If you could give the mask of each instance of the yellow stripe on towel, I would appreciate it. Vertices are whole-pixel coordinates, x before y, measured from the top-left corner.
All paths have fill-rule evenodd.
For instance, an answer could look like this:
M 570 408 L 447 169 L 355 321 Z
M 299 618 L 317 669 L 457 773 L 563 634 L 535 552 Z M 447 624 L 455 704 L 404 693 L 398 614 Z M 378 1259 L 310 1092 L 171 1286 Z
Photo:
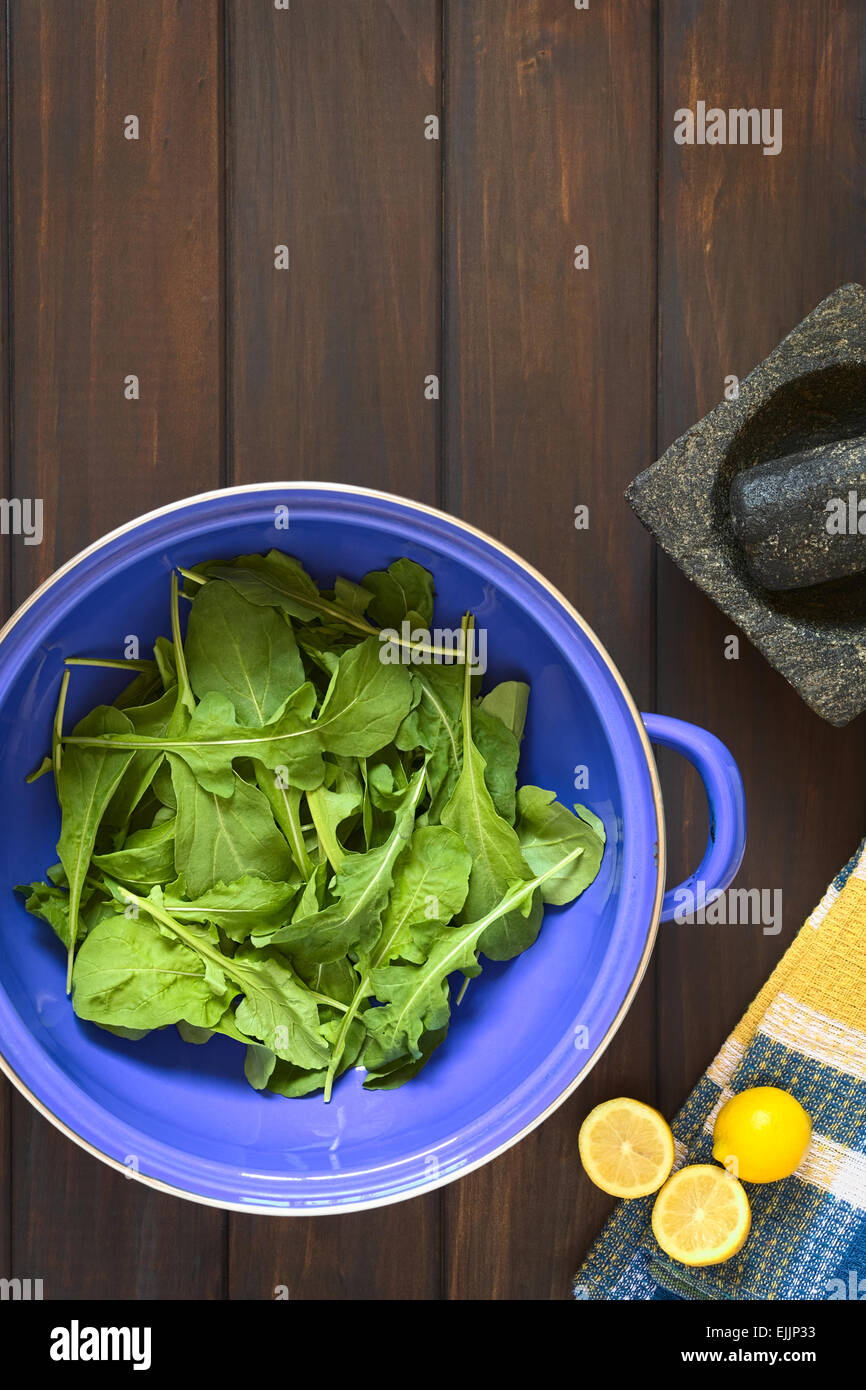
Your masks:
M 799 1053 L 854 1077 L 861 1081 L 866 1081 L 866 1033 L 824 1013 L 817 1011 L 802 1001 L 783 993 L 771 1002 L 759 1027 L 760 1033 Z

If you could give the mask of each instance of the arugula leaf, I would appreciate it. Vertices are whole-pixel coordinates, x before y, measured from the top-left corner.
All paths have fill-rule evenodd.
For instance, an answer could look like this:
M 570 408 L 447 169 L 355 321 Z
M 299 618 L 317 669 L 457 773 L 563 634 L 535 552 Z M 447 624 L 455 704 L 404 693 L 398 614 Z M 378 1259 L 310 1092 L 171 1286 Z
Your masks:
M 306 794 L 307 805 L 320 843 L 333 869 L 338 870 L 345 856 L 338 834 L 340 826 L 350 817 L 354 817 L 361 809 L 363 790 L 360 780 L 353 774 L 330 763 L 325 765 L 325 780 L 321 786 Z
M 248 874 L 285 882 L 292 877 L 292 863 L 288 845 L 276 826 L 267 801 L 260 791 L 233 774 L 232 795 L 224 797 L 203 789 L 183 759 L 170 755 L 169 760 L 177 803 L 175 846 L 175 866 L 194 899 L 221 883 L 230 883 Z
M 185 1041 L 201 1046 L 214 1036 L 221 1035 L 241 1043 L 246 1047 L 250 1046 L 250 1039 L 237 1027 L 234 1014 L 230 1007 L 215 1025 L 208 1028 L 199 1027 L 190 1024 L 185 1020 L 179 1020 L 177 1024 L 178 1032 Z
M 217 881 L 196 897 L 189 899 L 182 893 L 176 895 L 171 884 L 165 891 L 163 901 L 167 912 L 180 921 L 210 922 L 220 927 L 231 940 L 239 942 L 245 941 L 253 930 L 274 930 L 289 920 L 293 903 L 297 895 L 299 884 L 297 876 L 287 881 L 274 881 L 248 874 L 229 882 Z M 181 879 L 180 888 L 187 887 Z
M 28 885 L 17 885 L 15 891 L 24 897 L 26 910 L 49 925 L 67 950 L 70 942 L 69 912 L 70 908 L 69 894 L 65 887 L 37 881 Z M 107 914 L 114 912 L 114 905 L 96 888 L 85 886 L 80 905 L 77 923 L 77 942 L 82 941 L 90 929 Z
M 105 1025 L 150 1029 L 166 1026 L 182 1019 L 196 1026 L 213 1027 L 225 1012 L 237 990 L 208 972 L 200 956 L 180 941 L 164 935 L 155 924 L 116 913 L 93 928 L 78 951 L 73 974 L 73 1004 L 78 1017 Z
M 235 1010 L 234 1020 L 241 1032 L 265 1044 L 279 1057 L 303 1067 L 314 1067 L 327 1062 L 328 1050 L 321 1036 L 316 998 L 294 975 L 287 960 L 277 951 L 255 951 L 243 946 L 231 957 L 222 955 L 214 939 L 207 930 L 180 922 L 164 908 L 158 888 L 145 900 L 116 884 L 113 888 L 119 899 L 136 905 L 196 953 L 204 963 L 206 977 L 213 981 L 227 977 L 245 995 Z M 197 1022 L 185 1013 L 186 1021 Z
M 416 702 L 402 723 L 395 739 L 397 747 L 410 751 L 420 746 L 429 751 L 428 784 L 431 801 L 429 819 L 435 823 L 452 795 L 459 775 L 462 755 L 462 716 L 465 666 L 460 663 L 413 670 L 412 677 L 418 693 Z M 519 755 L 519 740 L 493 709 L 488 709 L 483 701 L 471 706 L 473 739 L 484 760 L 484 777 L 498 813 L 512 825 L 515 817 L 516 774 Z
M 334 961 L 355 949 L 366 950 L 380 928 L 381 918 L 391 889 L 395 862 L 410 839 L 416 810 L 424 787 L 423 767 L 410 784 L 388 840 L 381 846 L 362 854 L 345 855 L 335 879 L 336 902 L 309 915 L 296 916 L 291 923 L 268 937 L 253 933 L 253 944 L 282 943 L 300 969 Z
M 170 609 L 173 649 L 176 679 L 177 703 L 191 713 L 195 712 L 195 700 L 189 680 L 184 653 L 179 611 L 179 593 L 177 572 L 173 570 L 171 576 L 171 598 Z
M 397 1056 L 388 1061 L 382 1059 L 373 1067 L 373 1056 L 369 1059 L 371 1063 L 364 1081 L 364 1090 L 389 1090 L 397 1088 L 414 1078 L 428 1062 L 433 1052 L 446 1038 L 448 1031 L 448 1024 L 436 1029 L 424 1029 L 417 1043 L 418 1056 L 407 1059 L 405 1054 Z
M 369 757 L 391 742 L 410 707 L 412 692 L 408 670 L 404 666 L 386 664 L 380 660 L 382 646 L 378 638 L 371 638 L 342 654 L 314 727 L 321 738 L 321 746 L 328 752 L 358 757 Z
M 300 819 L 300 804 L 303 793 L 301 788 L 293 787 L 285 781 L 284 775 L 287 770 L 283 768 L 273 771 L 254 760 L 254 771 L 257 784 L 269 802 L 274 819 L 285 837 L 295 864 L 305 880 L 309 879 L 313 872 L 313 864 L 307 851 Z
M 398 957 L 410 960 L 423 960 L 424 954 L 418 944 L 419 936 L 428 950 L 440 928 L 461 911 L 467 894 L 472 859 L 458 835 L 442 826 L 422 826 L 415 830 L 410 845 L 397 863 L 394 883 L 377 942 L 369 951 L 359 952 L 360 978 L 346 1013 L 339 1024 L 325 1081 L 325 1100 L 330 1099 L 331 1089 L 356 1015 L 370 993 L 372 974 Z
M 421 747 L 429 753 L 427 761 L 427 779 L 430 802 L 428 819 L 435 823 L 452 793 L 460 768 L 462 741 L 461 720 L 464 680 L 464 667 L 460 665 L 440 665 L 412 671 L 412 679 L 416 694 L 412 706 L 397 731 L 395 742 L 397 749 L 410 752 Z
M 163 688 L 167 692 L 177 686 L 177 663 L 173 641 L 161 636 L 154 641 L 154 660 L 159 672 Z
M 324 598 L 315 583 L 296 559 L 273 549 L 266 555 L 242 556 L 228 562 L 212 562 L 196 567 L 198 575 L 224 579 L 251 603 L 280 608 L 294 618 L 307 622 L 317 618 L 335 621 L 368 635 L 376 630 L 354 611 L 354 605 L 345 608 L 338 602 Z
M 335 580 L 333 592 L 323 594 L 325 598 L 331 599 L 343 612 L 349 612 L 358 617 L 364 616 L 373 597 L 373 593 L 362 585 L 338 576 Z
M 277 1060 L 276 1054 L 269 1048 L 262 1044 L 249 1042 L 246 1052 L 244 1066 L 244 1074 L 250 1085 L 256 1090 L 264 1090 L 274 1070 Z
M 148 887 L 164 883 L 175 876 L 174 852 L 175 830 L 175 817 L 170 817 L 149 828 L 140 829 L 128 836 L 122 849 L 108 853 L 93 856 L 93 864 L 114 878 L 126 883 Z
M 17 885 L 15 891 L 24 898 L 27 911 L 47 923 L 68 950 L 70 939 L 69 916 L 69 896 L 67 891 L 50 883 L 36 881 L 30 884 Z M 87 931 L 80 911 L 79 916 L 78 936 L 81 940 Z
M 137 707 L 157 698 L 163 689 L 159 670 L 155 661 L 141 662 L 138 673 L 115 699 L 113 703 L 115 708 L 125 710 L 129 707 Z M 130 665 L 125 660 L 123 666 Z
M 324 997 L 330 998 L 337 1007 L 337 1012 L 341 1012 L 343 1006 L 348 1006 L 354 994 L 358 977 L 355 967 L 347 955 L 336 961 L 318 964 L 302 974 L 302 978 L 314 994 L 321 996 L 320 1002 L 324 1003 Z
M 289 1098 L 304 1096 L 324 1088 L 329 1071 L 324 1068 L 305 1070 L 275 1058 L 267 1083 L 268 1089 L 276 1094 Z M 357 1063 L 366 1035 L 365 1026 L 356 1018 L 351 1025 L 337 1070 L 337 1074 L 342 1074 Z M 323 1024 L 322 1031 L 328 1041 L 332 1041 L 335 1024 Z
M 298 1066 L 308 1068 L 327 1062 L 328 1050 L 320 1032 L 318 1006 L 310 991 L 301 984 L 279 951 L 252 951 L 244 946 L 232 959 L 230 969 L 233 978 L 243 985 L 245 994 L 235 1013 L 236 1022 L 245 1034 L 261 1039 L 277 1056 Z
M 123 750 L 97 751 L 90 747 L 66 746 L 56 779 L 57 793 L 62 815 L 61 833 L 56 849 L 67 876 L 69 888 L 69 935 L 67 977 L 67 993 L 71 988 L 73 962 L 78 929 L 77 922 L 82 893 L 99 827 L 113 795 L 131 759 L 131 754 Z M 76 730 L 81 736 L 97 740 L 132 729 L 130 719 L 122 712 L 107 706 L 100 706 L 78 723 Z
M 198 705 L 182 731 L 172 731 L 162 736 L 139 735 L 133 732 L 119 732 L 98 737 L 76 734 L 65 740 L 66 747 L 98 748 L 106 754 L 115 750 L 154 749 L 183 758 L 204 788 L 221 795 L 230 795 L 235 758 L 252 757 L 271 769 L 286 765 L 294 781 L 301 787 L 314 787 L 321 781 L 322 772 L 318 738 L 309 718 L 315 702 L 315 691 L 309 683 L 305 683 L 285 701 L 280 713 L 273 722 L 263 727 L 245 727 L 237 724 L 233 705 L 227 696 L 211 691 Z
M 530 688 L 524 681 L 504 681 L 495 686 L 481 699 L 479 707 L 487 713 L 500 719 L 510 731 L 519 743 L 522 739 L 525 726 Z
M 372 972 L 373 990 L 384 1007 L 369 1010 L 365 1016 L 369 1039 L 364 1055 L 364 1067 L 377 1074 L 400 1059 L 419 1060 L 423 1054 L 420 1042 L 424 1035 L 447 1027 L 450 1015 L 448 976 L 458 970 L 471 977 L 481 973 L 477 955 L 482 940 L 500 920 L 531 912 L 533 896 L 549 877 L 566 871 L 569 863 L 581 852 L 574 849 L 541 875 L 511 884 L 498 903 L 479 920 L 445 930 L 434 943 L 425 961 L 419 965 L 393 965 Z
M 519 758 L 519 744 L 516 737 L 497 715 L 492 714 L 481 705 L 474 705 L 471 714 L 473 741 L 484 762 L 484 779 L 496 811 L 510 825 L 514 825 L 516 808 L 517 770 Z
M 441 815 L 441 823 L 458 833 L 472 856 L 473 864 L 464 914 L 473 920 L 490 911 L 501 896 L 505 885 L 516 879 L 530 878 L 531 872 L 523 856 L 517 834 L 511 825 L 498 814 L 485 781 L 485 764 L 473 740 L 471 729 L 471 669 L 468 663 L 464 666 L 464 690 L 462 712 L 463 745 L 461 770 L 452 795 Z
M 163 760 L 163 748 L 159 745 L 134 752 L 106 810 L 104 822 L 114 833 L 115 838 L 122 842 L 134 812 L 157 775 Z M 124 712 L 131 723 L 135 733 L 150 736 L 158 741 L 172 732 L 180 731 L 185 721 L 185 712 L 177 697 L 176 689 L 171 689 L 149 704 L 124 708 Z
M 250 603 L 226 582 L 216 581 L 204 585 L 194 599 L 188 622 L 185 649 L 190 682 L 199 700 L 213 691 L 230 698 L 239 724 L 262 728 L 276 718 L 286 698 L 305 682 L 305 673 L 289 621 L 274 609 Z
M 563 873 L 546 880 L 543 893 L 544 901 L 553 904 L 563 904 L 571 901 L 585 890 L 596 878 L 604 852 L 605 834 L 602 822 L 585 808 L 576 805 L 577 817 L 555 799 L 555 793 L 530 785 L 524 785 L 518 792 L 517 801 L 519 813 L 517 832 L 525 860 L 536 874 L 543 872 L 559 860 L 566 851 L 580 847 L 581 854 Z
M 368 972 L 381 967 L 398 957 L 407 961 L 421 961 L 444 926 L 460 914 L 466 900 L 472 864 L 471 856 L 459 835 L 443 826 L 418 826 L 395 868 L 394 884 L 383 920 L 381 932 L 374 946 L 359 959 Z
M 362 587 L 372 595 L 369 610 L 371 618 L 381 627 L 399 629 L 404 619 L 411 614 L 416 615 L 423 627 L 429 628 L 432 623 L 435 590 L 432 573 L 405 557 L 389 565 L 386 571 L 370 571 L 362 581 Z

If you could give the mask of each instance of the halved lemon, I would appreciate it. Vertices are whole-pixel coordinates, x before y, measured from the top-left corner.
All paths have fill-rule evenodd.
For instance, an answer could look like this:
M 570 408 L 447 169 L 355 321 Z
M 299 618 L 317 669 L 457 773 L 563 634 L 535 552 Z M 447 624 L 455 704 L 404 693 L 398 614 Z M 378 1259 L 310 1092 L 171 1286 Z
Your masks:
M 658 1190 L 669 1174 L 674 1160 L 674 1141 L 669 1125 L 658 1111 L 642 1102 L 628 1098 L 616 1098 L 596 1106 L 585 1119 L 579 1132 L 579 1152 L 584 1169 L 594 1184 L 611 1195 L 626 1198 L 646 1196 Z
M 656 1240 L 667 1255 L 685 1265 L 700 1266 L 722 1263 L 737 1253 L 744 1244 L 751 1226 L 751 1211 L 747 1195 L 741 1184 L 723 1169 L 710 1164 L 688 1166 L 673 1175 L 659 1193 L 652 1214 L 652 1227 Z

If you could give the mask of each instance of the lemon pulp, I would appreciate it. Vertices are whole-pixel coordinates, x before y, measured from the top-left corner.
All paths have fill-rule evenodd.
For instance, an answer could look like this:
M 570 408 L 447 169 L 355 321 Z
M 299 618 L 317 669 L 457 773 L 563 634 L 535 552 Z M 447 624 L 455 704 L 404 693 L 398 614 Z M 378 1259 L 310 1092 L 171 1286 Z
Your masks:
M 652 1228 L 656 1239 L 666 1254 L 684 1264 L 698 1266 L 720 1263 L 730 1258 L 742 1248 L 751 1227 L 751 1210 L 745 1190 L 737 1180 L 715 1165 L 693 1165 L 682 1169 L 671 1177 L 660 1192 L 653 1209 Z
M 674 1143 L 670 1127 L 659 1112 L 640 1101 L 621 1097 L 603 1103 L 593 1109 L 582 1124 L 579 1137 L 580 1157 L 587 1174 L 596 1185 L 609 1194 L 629 1198 L 644 1196 L 656 1191 L 669 1175 L 674 1159 Z

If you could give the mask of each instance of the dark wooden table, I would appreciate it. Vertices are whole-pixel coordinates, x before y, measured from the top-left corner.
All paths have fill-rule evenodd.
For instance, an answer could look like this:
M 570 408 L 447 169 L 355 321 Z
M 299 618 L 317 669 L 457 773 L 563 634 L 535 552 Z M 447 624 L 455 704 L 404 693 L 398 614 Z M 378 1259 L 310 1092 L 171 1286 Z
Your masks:
M 627 1092 L 674 1111 L 864 828 L 864 724 L 839 730 L 822 723 L 744 640 L 737 661 L 724 656 L 730 625 L 657 551 L 622 499 L 624 486 L 836 285 L 866 276 L 866 3 L 854 0 L 588 0 L 390 0 L 94 0 L 7 0 L 2 149 L 2 466 L 6 496 L 45 498 L 45 542 L 37 548 L 3 537 L 2 597 L 13 608 L 58 564 L 110 528 L 161 503 L 226 484 L 290 478 L 348 480 L 440 505 L 488 530 L 536 563 L 577 605 L 612 653 L 641 706 L 691 719 L 719 733 L 740 760 L 749 797 L 750 841 L 739 884 L 784 890 L 785 928 L 665 926 L 640 994 L 614 1042 L 581 1090 L 522 1145 L 460 1182 L 414 1202 L 349 1217 L 283 1220 L 235 1216 L 152 1193 L 85 1156 L 5 1086 L 0 1109 L 0 1273 L 44 1278 L 46 1297 L 263 1299 L 285 1284 L 294 1298 L 566 1298 L 571 1274 L 610 1206 L 580 1175 L 576 1142 L 580 1119 L 602 1097 Z M 783 108 L 783 150 L 676 145 L 673 112 L 697 104 Z M 662 760 L 673 881 L 697 862 L 707 830 L 698 779 L 672 757 Z M 573 526 L 579 504 L 589 506 L 589 529 Z M 574 268 L 576 246 L 588 247 L 588 268 Z

